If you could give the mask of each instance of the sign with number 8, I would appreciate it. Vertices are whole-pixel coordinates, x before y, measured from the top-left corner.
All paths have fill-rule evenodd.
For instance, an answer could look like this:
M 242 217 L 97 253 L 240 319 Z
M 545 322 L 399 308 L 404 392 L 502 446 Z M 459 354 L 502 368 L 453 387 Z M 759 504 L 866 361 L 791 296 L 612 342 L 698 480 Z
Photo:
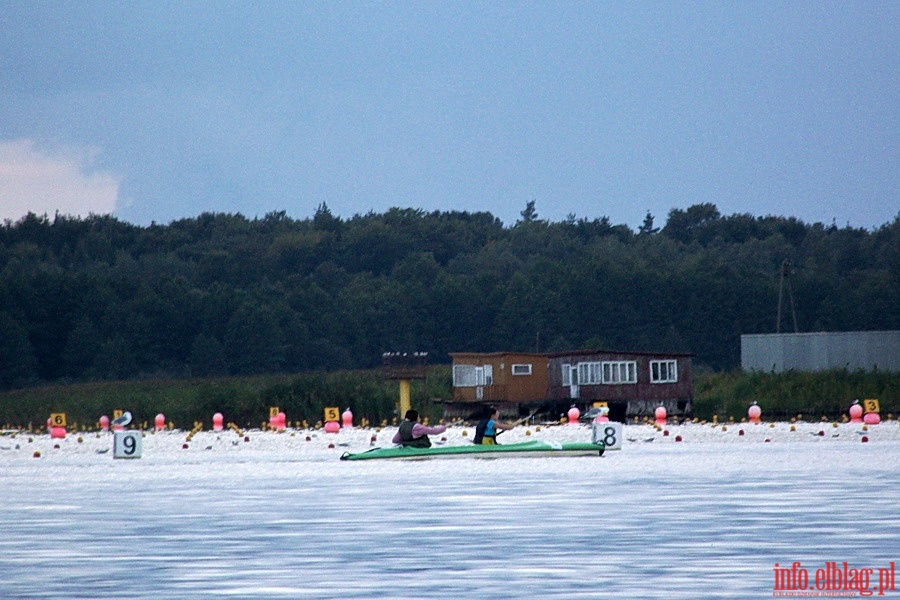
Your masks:
M 601 443 L 605 446 L 605 450 L 622 450 L 622 424 L 618 422 L 610 421 L 608 422 L 596 422 L 592 424 L 592 439 L 593 443 Z

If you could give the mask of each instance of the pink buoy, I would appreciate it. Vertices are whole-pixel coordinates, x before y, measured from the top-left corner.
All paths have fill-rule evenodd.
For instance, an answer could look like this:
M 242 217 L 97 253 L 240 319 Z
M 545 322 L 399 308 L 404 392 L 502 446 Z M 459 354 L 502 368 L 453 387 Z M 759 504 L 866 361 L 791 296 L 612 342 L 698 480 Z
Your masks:
M 761 409 L 758 405 L 754 404 L 748 408 L 748 418 L 751 423 L 760 424 Z
M 349 429 L 353 427 L 353 414 L 349 407 L 342 413 L 342 426 Z
M 108 416 L 104 415 L 102 416 L 101 416 L 99 420 L 99 424 L 103 432 L 104 431 L 109 431 L 109 425 L 110 421 Z
M 156 415 L 155 420 L 155 427 L 156 431 L 160 431 L 165 429 L 165 416 L 161 413 Z
M 213 431 L 221 431 L 223 428 L 223 422 L 224 418 L 221 413 L 215 413 L 213 416 Z
M 338 433 L 340 430 L 340 424 L 335 421 L 329 421 L 325 423 L 324 429 L 326 433 Z
M 862 414 L 863 410 L 861 405 L 857 404 L 852 404 L 849 409 L 849 414 L 851 418 L 851 422 L 856 423 L 862 422 Z
M 878 413 L 871 412 L 865 414 L 863 418 L 863 422 L 868 425 L 875 425 L 880 424 L 881 421 Z
M 577 424 L 580 417 L 580 411 L 577 407 L 573 406 L 568 410 L 567 416 L 569 424 Z
M 663 425 L 666 423 L 667 413 L 665 407 L 661 406 L 655 409 L 655 420 L 657 425 Z
M 66 437 L 66 427 L 50 427 L 50 435 L 51 439 L 55 438 L 58 439 L 62 439 Z

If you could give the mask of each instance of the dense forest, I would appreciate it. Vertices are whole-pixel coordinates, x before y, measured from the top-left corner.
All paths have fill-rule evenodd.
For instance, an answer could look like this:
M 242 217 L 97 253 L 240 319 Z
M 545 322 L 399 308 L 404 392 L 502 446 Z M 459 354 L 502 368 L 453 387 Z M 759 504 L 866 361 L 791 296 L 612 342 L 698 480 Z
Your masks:
M 797 331 L 889 330 L 900 328 L 900 217 L 872 231 L 774 216 L 722 215 L 712 203 L 671 210 L 661 227 L 650 213 L 636 231 L 605 219 L 540 220 L 534 202 L 528 202 L 516 223 L 507 227 L 490 213 L 434 212 L 398 208 L 341 219 L 322 203 L 311 218 L 296 220 L 279 211 L 253 220 L 238 214 L 205 214 L 164 225 L 136 226 L 109 216 L 74 217 L 29 215 L 0 229 L 0 390 L 45 383 L 138 378 L 200 377 L 363 368 L 378 366 L 384 351 L 426 351 L 433 363 L 446 363 L 455 351 L 549 351 L 591 348 L 692 352 L 697 371 L 723 371 L 740 367 L 740 334 Z

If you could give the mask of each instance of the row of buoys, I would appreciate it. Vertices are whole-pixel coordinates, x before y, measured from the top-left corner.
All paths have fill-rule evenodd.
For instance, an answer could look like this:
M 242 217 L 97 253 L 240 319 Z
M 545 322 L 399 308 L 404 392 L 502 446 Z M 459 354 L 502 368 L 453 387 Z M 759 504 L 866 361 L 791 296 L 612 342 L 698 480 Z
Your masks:
M 283 411 L 270 417 L 269 423 L 271 428 L 282 431 L 286 429 L 287 423 L 286 415 Z M 213 431 L 221 431 L 225 428 L 223 413 L 217 412 L 212 417 Z M 342 414 L 342 423 L 344 428 L 352 428 L 353 424 L 353 415 L 348 407 Z M 160 431 L 166 429 L 166 419 L 164 414 L 161 413 L 156 415 L 154 422 L 156 431 Z M 65 427 L 51 427 L 48 420 L 48 426 L 51 432 L 51 437 L 65 437 Z M 102 431 L 109 431 L 110 427 L 110 420 L 108 416 L 104 415 L 100 417 L 99 422 Z M 337 430 L 340 431 L 340 425 L 336 422 L 326 422 L 325 427 L 326 433 L 335 428 L 328 426 L 332 423 L 337 426 Z M 124 430 L 123 425 L 113 425 L 113 429 L 118 430 Z
M 849 413 L 852 422 L 873 425 L 880 423 L 880 415 L 876 412 L 868 412 L 863 415 L 863 407 L 857 402 L 850 406 Z M 342 429 L 353 429 L 353 414 L 349 407 L 341 415 L 341 422 L 333 421 L 327 421 L 324 425 L 325 433 L 337 433 Z M 286 429 L 286 415 L 283 411 L 270 417 L 269 424 L 272 429 L 282 431 Z M 748 420 L 752 423 L 757 424 L 761 423 L 761 409 L 755 401 L 748 409 Z M 655 408 L 654 417 L 656 426 L 665 426 L 667 421 L 667 410 L 663 405 Z M 567 413 L 567 420 L 569 424 L 578 424 L 581 415 L 579 409 L 573 405 Z M 65 438 L 66 427 L 52 426 L 48 419 L 48 428 L 50 432 L 51 438 Z M 218 412 L 213 415 L 213 431 L 220 431 L 224 430 L 224 416 Z M 163 431 L 166 427 L 166 419 L 162 413 L 156 415 L 154 423 L 156 431 Z M 110 420 L 108 416 L 104 415 L 99 418 L 99 425 L 103 431 L 109 431 L 110 425 Z M 594 419 L 595 422 L 608 422 L 607 410 Z M 123 425 L 113 424 L 113 429 L 117 431 L 125 430 Z
M 863 407 L 857 402 L 850 406 L 849 413 L 852 423 L 863 423 L 873 425 L 880 423 L 880 415 L 876 412 L 868 412 L 863 415 Z M 748 409 L 748 421 L 755 424 L 761 423 L 761 409 L 755 401 Z M 655 409 L 654 417 L 657 425 L 662 426 L 666 425 L 667 411 L 665 407 L 661 406 Z M 572 411 L 570 408 L 570 415 Z

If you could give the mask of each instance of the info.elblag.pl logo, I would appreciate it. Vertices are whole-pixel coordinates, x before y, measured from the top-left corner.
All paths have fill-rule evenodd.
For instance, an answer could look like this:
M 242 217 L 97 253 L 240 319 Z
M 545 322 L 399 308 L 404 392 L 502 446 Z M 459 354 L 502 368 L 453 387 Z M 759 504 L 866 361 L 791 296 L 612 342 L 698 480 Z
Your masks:
M 895 562 L 890 562 L 888 566 L 883 568 L 861 568 L 851 567 L 848 562 L 826 562 L 824 568 L 818 568 L 812 578 L 808 569 L 804 568 L 800 561 L 794 561 L 790 568 L 782 567 L 776 562 L 774 566 L 774 579 L 773 596 L 844 596 L 851 595 L 855 592 L 862 596 L 884 596 L 886 592 L 896 591 L 895 570 Z M 837 594 L 837 592 L 849 592 L 846 594 Z M 807 592 L 798 594 L 793 592 Z

